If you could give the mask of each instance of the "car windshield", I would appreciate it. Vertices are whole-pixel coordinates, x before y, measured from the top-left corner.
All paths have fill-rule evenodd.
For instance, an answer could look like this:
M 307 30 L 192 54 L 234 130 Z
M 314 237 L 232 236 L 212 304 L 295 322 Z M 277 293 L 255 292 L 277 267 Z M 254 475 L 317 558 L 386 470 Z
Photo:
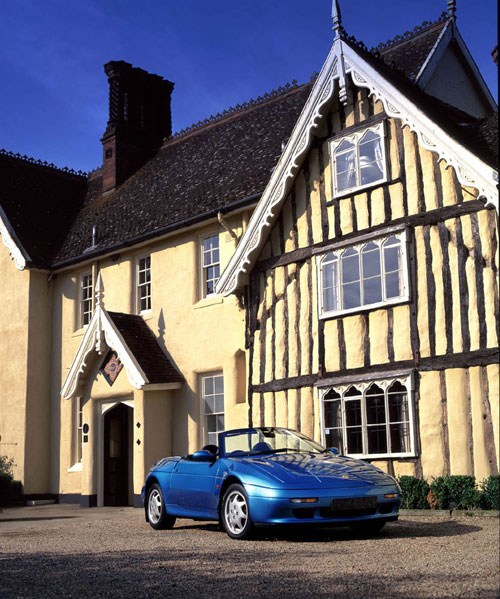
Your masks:
M 231 457 L 243 455 L 258 455 L 280 453 L 322 453 L 326 451 L 322 446 L 298 432 L 281 428 L 252 428 L 225 432 L 221 434 L 221 446 L 224 447 L 224 452 L 226 457 Z

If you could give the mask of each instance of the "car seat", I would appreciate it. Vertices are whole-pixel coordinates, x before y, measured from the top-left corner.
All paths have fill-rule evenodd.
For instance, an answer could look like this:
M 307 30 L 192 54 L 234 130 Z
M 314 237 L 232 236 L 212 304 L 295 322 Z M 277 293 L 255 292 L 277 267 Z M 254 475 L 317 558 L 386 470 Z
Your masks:
M 267 443 L 262 441 L 255 444 L 252 449 L 252 452 L 263 452 L 272 451 L 272 450 L 271 446 Z

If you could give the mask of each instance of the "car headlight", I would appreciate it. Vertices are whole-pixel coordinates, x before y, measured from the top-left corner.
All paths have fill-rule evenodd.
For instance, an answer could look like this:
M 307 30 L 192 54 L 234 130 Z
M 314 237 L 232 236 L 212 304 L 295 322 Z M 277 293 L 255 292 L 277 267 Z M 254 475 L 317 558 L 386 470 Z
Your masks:
M 289 501 L 292 503 L 316 503 L 320 500 L 317 498 L 311 497 L 313 498 L 291 498 Z

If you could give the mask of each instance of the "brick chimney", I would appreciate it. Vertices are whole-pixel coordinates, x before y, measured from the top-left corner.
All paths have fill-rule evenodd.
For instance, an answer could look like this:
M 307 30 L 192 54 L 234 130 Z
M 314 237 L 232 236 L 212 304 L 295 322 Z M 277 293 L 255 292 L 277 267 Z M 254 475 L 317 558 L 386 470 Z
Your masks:
M 155 154 L 162 144 L 164 138 L 171 134 L 171 94 L 175 84 L 157 75 L 151 74 L 124 61 L 111 61 L 104 65 L 109 84 L 109 118 L 106 129 L 101 140 L 103 144 L 103 192 L 108 192 L 119 186 Z

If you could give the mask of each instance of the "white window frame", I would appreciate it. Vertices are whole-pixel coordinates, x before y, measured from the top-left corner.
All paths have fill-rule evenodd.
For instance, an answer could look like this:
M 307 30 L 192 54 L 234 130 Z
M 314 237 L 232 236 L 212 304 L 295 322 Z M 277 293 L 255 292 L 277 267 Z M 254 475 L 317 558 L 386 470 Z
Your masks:
M 320 389 L 320 415 L 321 437 L 322 444 L 326 446 L 326 432 L 324 420 L 325 398 L 329 391 L 334 390 L 341 396 L 343 453 L 351 457 L 370 460 L 375 459 L 416 457 L 415 413 L 414 400 L 413 378 L 411 374 L 382 378 L 376 378 L 364 381 L 335 384 Z M 386 432 L 388 443 L 390 443 L 390 427 L 387 391 L 397 381 L 406 387 L 407 393 L 409 421 L 410 451 L 404 452 L 378 453 L 374 454 L 366 453 L 347 453 L 346 419 L 344 394 L 354 387 L 362 393 L 361 407 L 362 425 L 362 443 L 364 449 L 368 448 L 368 442 L 367 433 L 368 429 L 366 411 L 366 392 L 374 383 L 384 390 L 386 421 Z
M 210 443 L 208 435 L 207 416 L 224 416 L 224 428 L 226 423 L 224 391 L 224 377 L 222 371 L 213 371 L 215 372 L 205 373 L 200 376 L 200 402 L 202 421 L 202 441 L 203 445 Z M 223 386 L 223 401 L 224 403 L 222 412 L 218 411 L 207 413 L 206 408 L 206 404 L 205 402 L 207 397 L 206 388 L 206 383 L 208 379 L 213 379 L 214 393 L 207 395 L 210 396 L 215 396 L 215 378 L 219 377 L 222 378 Z M 216 427 L 215 438 L 216 440 L 214 444 L 218 444 L 218 433 L 224 432 L 225 428 L 219 430 L 217 426 Z
M 93 307 L 94 299 L 94 283 L 92 270 L 81 274 L 78 280 L 78 312 L 79 328 L 86 328 L 90 322 L 92 318 L 94 306 Z M 90 301 L 90 311 L 85 310 L 84 302 Z M 85 284 L 87 277 L 90 277 L 90 286 Z M 84 322 L 86 313 L 88 316 L 88 322 Z M 90 292 L 88 298 L 86 292 L 86 291 Z
M 135 262 L 135 296 L 136 314 L 147 314 L 151 312 L 152 308 L 152 281 L 151 254 L 147 253 L 136 257 Z M 145 309 L 141 309 L 141 288 L 149 284 L 149 295 L 144 296 L 149 299 L 149 306 Z M 144 283 L 140 284 L 140 272 L 149 270 L 149 280 Z M 149 257 L 149 269 L 141 269 L 141 260 L 147 260 Z
M 377 234 L 366 236 L 361 240 L 345 244 L 337 244 L 328 251 L 317 256 L 317 278 L 319 282 L 318 289 L 318 312 L 321 319 L 376 309 L 387 306 L 409 302 L 409 283 L 407 237 L 406 228 L 384 233 L 383 235 Z M 354 249 L 361 257 L 361 252 L 367 244 L 373 242 L 381 247 L 391 237 L 395 237 L 400 240 L 401 254 L 402 289 L 400 295 L 396 297 L 385 299 L 386 294 L 384 264 L 382 259 L 381 273 L 382 281 L 382 301 L 346 308 L 341 307 L 337 309 L 325 311 L 324 306 L 324 276 L 323 272 L 325 259 L 330 253 L 336 255 L 338 259 L 338 283 L 339 295 L 342 295 L 342 262 L 341 257 L 347 249 Z M 360 258 L 360 282 L 363 281 L 362 261 Z
M 330 153 L 332 168 L 332 177 L 333 197 L 339 197 L 352 194 L 353 192 L 382 184 L 388 181 L 388 173 L 386 143 L 386 132 L 385 119 L 375 125 L 355 131 L 351 134 L 336 137 L 330 140 Z M 380 136 L 381 144 L 380 144 L 382 153 L 381 160 L 383 171 L 383 176 L 375 181 L 370 182 L 363 184 L 357 184 L 348 188 L 338 190 L 337 185 L 337 175 L 336 156 L 335 152 L 342 142 L 347 141 L 353 144 L 356 150 L 356 175 L 358 182 L 360 179 L 359 143 L 367 132 L 370 131 Z
M 220 236 L 219 232 L 215 232 L 203 236 L 200 240 L 200 298 L 216 297 L 217 293 L 213 292 L 211 293 L 207 293 L 207 282 L 210 280 L 214 280 L 214 290 L 221 273 L 220 252 Z M 210 264 L 205 264 L 205 240 L 217 238 L 218 244 L 217 250 L 218 252 L 219 260 L 208 263 Z M 213 279 L 207 279 L 207 272 L 209 267 L 219 266 L 219 277 Z
M 82 397 L 78 396 L 73 398 L 72 431 L 72 459 L 73 465 L 69 468 L 68 472 L 78 472 L 82 471 L 82 461 L 83 439 L 83 406 Z

